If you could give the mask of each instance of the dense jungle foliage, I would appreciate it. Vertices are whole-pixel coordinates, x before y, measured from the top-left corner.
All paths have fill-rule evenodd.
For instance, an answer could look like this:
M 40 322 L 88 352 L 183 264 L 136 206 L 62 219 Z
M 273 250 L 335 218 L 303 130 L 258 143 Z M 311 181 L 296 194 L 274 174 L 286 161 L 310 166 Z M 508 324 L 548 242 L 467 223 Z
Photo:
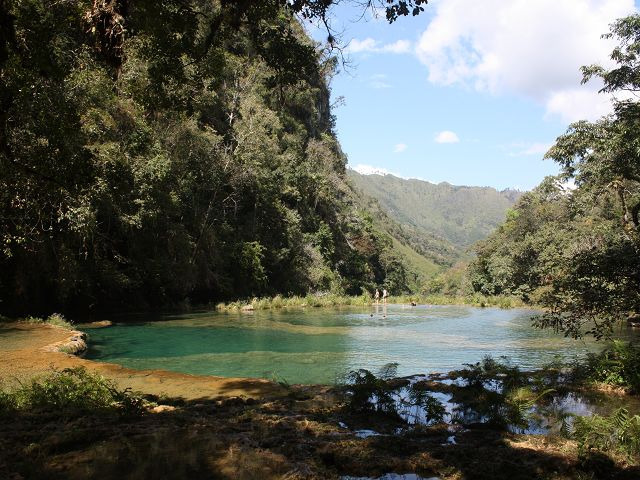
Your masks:
M 345 158 L 334 135 L 328 84 L 336 68 L 336 60 L 309 40 L 292 14 L 323 15 L 330 2 L 220 2 L 169 0 L 165 2 L 1 0 L 0 9 L 0 311 L 13 314 L 57 311 L 74 312 L 162 306 L 188 301 L 200 302 L 258 295 L 295 294 L 322 291 L 353 294 L 381 285 L 398 294 L 408 289 L 405 262 L 392 250 L 392 239 L 375 228 L 370 216 L 355 204 L 354 195 L 345 178 Z M 408 2 L 412 8 L 425 2 Z
M 477 246 L 477 257 L 470 269 L 471 282 L 475 290 L 486 294 L 516 294 L 527 300 L 547 307 L 548 312 L 537 320 L 540 325 L 555 328 L 576 337 L 589 332 L 597 337 L 608 336 L 617 322 L 637 315 L 640 310 L 640 104 L 634 95 L 618 95 L 624 92 L 639 92 L 640 85 L 640 16 L 635 15 L 615 21 L 608 37 L 618 39 L 619 45 L 611 55 L 616 67 L 609 71 L 599 66 L 583 67 L 584 81 L 596 77 L 603 82 L 602 92 L 618 93 L 614 113 L 593 123 L 583 121 L 572 124 L 545 156 L 561 165 L 562 173 L 558 178 L 548 178 L 534 190 L 524 195 L 509 213 L 506 222 L 491 236 Z M 574 187 L 568 181 L 576 182 Z

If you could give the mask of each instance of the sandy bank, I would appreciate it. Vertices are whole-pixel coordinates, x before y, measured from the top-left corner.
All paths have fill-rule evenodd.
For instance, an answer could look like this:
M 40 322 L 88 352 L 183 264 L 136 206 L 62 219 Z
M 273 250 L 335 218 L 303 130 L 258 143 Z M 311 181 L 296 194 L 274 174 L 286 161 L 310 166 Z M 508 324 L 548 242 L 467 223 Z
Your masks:
M 235 396 L 258 397 L 282 394 L 281 386 L 265 380 L 192 375 L 160 370 L 134 370 L 116 365 L 87 360 L 68 353 L 63 353 L 60 348 L 67 352 L 71 352 L 82 349 L 82 338 L 78 338 L 81 332 L 72 331 L 56 326 L 16 322 L 12 323 L 0 324 L 0 383 L 9 384 L 27 380 L 36 375 L 45 373 L 53 368 L 59 369 L 82 366 L 88 370 L 97 373 L 113 380 L 122 388 L 129 388 L 149 394 L 183 398 L 188 400 Z

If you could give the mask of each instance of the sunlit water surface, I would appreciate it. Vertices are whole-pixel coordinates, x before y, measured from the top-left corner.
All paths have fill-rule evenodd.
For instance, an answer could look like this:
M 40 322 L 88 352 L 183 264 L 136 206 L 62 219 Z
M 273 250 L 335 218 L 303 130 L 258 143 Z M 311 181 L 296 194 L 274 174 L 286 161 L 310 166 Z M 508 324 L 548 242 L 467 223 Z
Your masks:
M 291 383 L 333 383 L 350 370 L 365 368 L 374 371 L 391 362 L 399 363 L 398 375 L 449 371 L 480 360 L 487 354 L 496 358 L 507 356 L 512 363 L 531 370 L 555 359 L 570 360 L 597 349 L 598 345 L 568 339 L 550 332 L 532 328 L 530 318 L 538 312 L 521 309 L 507 310 L 458 306 L 417 306 L 389 305 L 386 309 L 373 307 L 342 309 L 305 309 L 240 313 L 203 313 L 162 317 L 161 321 L 128 321 L 105 328 L 88 330 L 90 337 L 89 358 L 139 369 L 162 369 L 195 374 L 204 374 L 231 377 L 258 377 L 281 380 Z

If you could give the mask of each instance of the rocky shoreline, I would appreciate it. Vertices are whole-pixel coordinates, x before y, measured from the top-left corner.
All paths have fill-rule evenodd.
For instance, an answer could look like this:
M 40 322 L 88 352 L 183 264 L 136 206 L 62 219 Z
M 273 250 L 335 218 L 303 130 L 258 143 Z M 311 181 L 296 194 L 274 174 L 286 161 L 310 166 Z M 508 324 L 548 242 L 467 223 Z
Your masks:
M 80 355 L 86 352 L 88 348 L 87 341 L 87 333 L 76 330 L 69 331 L 70 336 L 65 340 L 53 343 L 44 347 L 44 351 L 65 353 L 71 355 Z

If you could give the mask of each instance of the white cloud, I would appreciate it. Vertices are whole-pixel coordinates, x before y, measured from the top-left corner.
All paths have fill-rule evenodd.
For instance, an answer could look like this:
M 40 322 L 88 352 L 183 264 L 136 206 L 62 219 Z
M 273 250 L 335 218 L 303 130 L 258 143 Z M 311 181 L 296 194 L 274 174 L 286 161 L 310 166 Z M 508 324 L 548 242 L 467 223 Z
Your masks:
M 395 42 L 387 44 L 381 44 L 376 40 L 370 37 L 363 40 L 353 39 L 346 48 L 349 53 L 386 53 L 399 54 L 410 53 L 412 49 L 412 45 L 410 41 L 406 40 L 398 40 Z
M 395 176 L 400 177 L 400 175 L 394 173 L 384 168 L 376 167 L 369 165 L 363 164 L 359 164 L 351 168 L 355 171 L 363 175 L 391 175 Z
M 384 89 L 391 88 L 391 85 L 383 81 L 378 80 L 374 80 L 369 83 L 369 86 L 375 89 Z
M 431 181 L 420 177 L 407 177 L 391 171 L 387 169 L 364 164 L 358 164 L 353 167 L 349 165 L 348 167 L 357 172 L 363 175 L 391 175 L 401 179 L 410 180 L 418 180 L 426 182 L 435 183 Z
M 581 119 L 586 119 L 593 120 L 598 118 L 611 112 L 611 96 L 597 93 L 597 91 L 590 89 L 580 88 L 568 89 L 552 93 L 546 102 L 547 116 L 558 115 L 569 122 Z
M 445 144 L 443 143 L 457 143 L 460 141 L 459 138 L 456 133 L 455 133 L 451 131 L 442 131 L 437 134 L 433 140 L 437 143 Z
M 346 48 L 351 53 L 367 52 L 371 51 L 375 48 L 377 41 L 370 37 L 363 40 L 353 39 Z
M 404 152 L 407 148 L 408 147 L 407 145 L 403 143 L 398 143 L 400 144 L 396 144 L 394 148 L 394 153 L 400 153 Z
M 373 74 L 369 79 L 369 86 L 375 89 L 382 89 L 391 88 L 391 85 L 386 81 L 387 77 L 385 74 Z
M 511 149 L 516 149 L 509 154 L 509 155 L 513 157 L 526 156 L 531 156 L 535 155 L 542 156 L 551 148 L 552 144 L 546 143 L 526 143 L 518 142 L 510 145 Z
M 406 40 L 399 40 L 393 43 L 384 45 L 379 49 L 383 52 L 399 54 L 410 53 L 412 45 L 410 41 Z
M 598 85 L 594 83 L 580 87 L 580 66 L 595 63 L 610 65 L 609 54 L 616 42 L 600 38 L 609 30 L 608 25 L 618 18 L 634 12 L 634 0 L 539 0 L 535 3 L 528 0 L 487 0 L 480 2 L 465 0 L 436 0 L 433 4 L 435 15 L 415 47 L 418 58 L 429 68 L 429 81 L 441 85 L 463 84 L 472 88 L 497 94 L 514 93 L 529 97 L 545 105 L 548 115 L 558 115 L 569 122 L 582 118 L 594 119 L 610 108 L 606 99 L 593 102 Z

